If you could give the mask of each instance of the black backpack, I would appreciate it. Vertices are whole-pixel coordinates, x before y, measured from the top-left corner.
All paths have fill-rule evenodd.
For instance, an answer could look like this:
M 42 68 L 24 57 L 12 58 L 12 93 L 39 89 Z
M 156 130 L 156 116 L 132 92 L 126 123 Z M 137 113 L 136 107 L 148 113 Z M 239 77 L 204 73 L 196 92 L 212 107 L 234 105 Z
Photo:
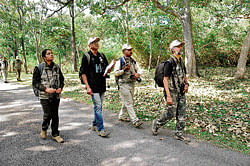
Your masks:
M 158 65 L 157 66 L 155 71 L 155 75 L 154 79 L 156 83 L 159 87 L 164 87 L 163 81 L 164 77 L 164 68 L 167 61 L 164 61 L 162 62 Z M 172 64 L 175 64 L 174 60 L 171 56 L 168 61 Z M 172 70 L 175 70 L 175 65 L 173 65 L 174 69 Z
M 39 97 L 39 93 L 40 91 L 36 88 L 33 86 L 33 91 L 36 97 Z M 42 63 L 38 65 L 38 70 L 39 68 L 40 75 L 42 75 L 43 69 L 43 63 Z

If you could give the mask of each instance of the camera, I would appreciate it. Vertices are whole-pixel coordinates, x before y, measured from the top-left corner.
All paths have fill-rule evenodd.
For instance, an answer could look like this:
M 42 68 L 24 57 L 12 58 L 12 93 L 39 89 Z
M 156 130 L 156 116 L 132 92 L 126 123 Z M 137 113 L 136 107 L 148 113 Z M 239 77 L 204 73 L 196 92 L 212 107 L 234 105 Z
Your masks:
M 133 73 L 131 76 L 130 74 L 130 79 L 133 79 L 131 80 L 135 79 L 135 75 Z M 141 82 L 142 81 L 141 78 L 136 78 L 137 83 L 138 82 Z

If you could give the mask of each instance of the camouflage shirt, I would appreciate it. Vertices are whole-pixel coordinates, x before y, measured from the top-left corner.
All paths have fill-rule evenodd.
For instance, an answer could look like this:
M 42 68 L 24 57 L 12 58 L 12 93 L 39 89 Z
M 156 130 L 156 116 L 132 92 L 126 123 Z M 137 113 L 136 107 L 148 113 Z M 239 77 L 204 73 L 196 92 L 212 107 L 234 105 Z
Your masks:
M 167 61 L 165 66 L 164 67 L 164 76 L 169 78 L 168 85 L 170 91 L 176 91 L 180 93 L 180 89 L 183 84 L 184 86 L 184 78 L 186 74 L 186 69 L 184 64 L 181 58 L 178 60 L 176 57 L 172 56 L 171 57 L 168 61 Z

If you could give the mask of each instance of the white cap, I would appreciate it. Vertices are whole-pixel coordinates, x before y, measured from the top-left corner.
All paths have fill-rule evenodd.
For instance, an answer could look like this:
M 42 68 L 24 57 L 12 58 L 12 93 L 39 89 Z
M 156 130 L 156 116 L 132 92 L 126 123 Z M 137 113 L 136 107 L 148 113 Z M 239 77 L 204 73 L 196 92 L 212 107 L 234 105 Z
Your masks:
M 133 47 L 129 46 L 131 45 L 125 44 L 122 46 L 122 51 L 126 49 L 126 50 L 133 49 Z
M 16 59 L 19 59 L 19 56 L 16 56 Z
M 100 38 L 98 37 L 90 37 L 90 39 L 88 41 L 88 45 L 92 44 L 91 43 L 100 41 Z
M 185 42 L 181 42 L 177 40 L 175 40 L 171 42 L 170 46 L 170 50 L 171 50 L 175 47 L 181 45 L 185 44 L 183 43 Z

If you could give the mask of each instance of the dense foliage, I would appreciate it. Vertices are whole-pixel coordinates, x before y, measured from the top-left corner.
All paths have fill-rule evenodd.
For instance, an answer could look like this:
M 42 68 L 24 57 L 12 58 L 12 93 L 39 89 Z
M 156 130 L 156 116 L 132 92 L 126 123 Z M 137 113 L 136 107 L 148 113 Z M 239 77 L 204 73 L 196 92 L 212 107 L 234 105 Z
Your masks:
M 87 49 L 87 41 L 90 36 L 98 36 L 102 38 L 101 49 L 110 59 L 117 58 L 121 53 L 121 45 L 126 43 L 126 27 L 128 26 L 129 32 L 129 42 L 135 49 L 135 55 L 137 60 L 146 67 L 149 62 L 150 51 L 152 51 L 152 66 L 155 67 L 159 55 L 163 59 L 170 55 L 169 44 L 172 40 L 176 39 L 183 40 L 183 31 L 180 22 L 173 16 L 157 9 L 151 2 L 135 0 L 131 1 L 127 5 L 123 5 L 111 10 L 103 10 L 105 6 L 104 2 L 94 2 L 88 3 L 76 0 L 75 14 L 76 49 L 79 63 L 82 55 Z M 1 1 L 0 6 L 1 23 L 0 28 L 0 54 L 7 55 L 8 59 L 12 59 L 17 55 L 23 58 L 22 53 L 27 56 L 27 64 L 30 69 L 40 60 L 40 55 L 43 48 L 51 48 L 57 56 L 56 60 L 58 63 L 60 53 L 60 60 L 64 66 L 71 65 L 72 56 L 71 53 L 71 29 L 70 16 L 67 7 L 51 16 L 54 5 L 60 5 L 57 2 L 45 0 L 38 2 L 19 0 L 15 1 L 11 0 Z M 243 1 L 231 3 L 231 5 L 229 0 L 224 2 L 218 1 L 192 1 L 191 5 L 194 47 L 198 66 L 236 66 L 240 53 L 241 48 L 249 26 L 249 13 L 247 3 Z M 118 4 L 118 2 L 107 1 L 106 6 L 112 7 Z M 24 40 L 25 53 L 21 46 L 22 39 Z M 177 9 L 182 4 L 173 2 L 172 5 L 176 4 Z M 69 66 L 62 69 L 70 72 Z M 125 23 L 127 19 L 128 25 Z M 152 47 L 150 49 L 150 41 Z

